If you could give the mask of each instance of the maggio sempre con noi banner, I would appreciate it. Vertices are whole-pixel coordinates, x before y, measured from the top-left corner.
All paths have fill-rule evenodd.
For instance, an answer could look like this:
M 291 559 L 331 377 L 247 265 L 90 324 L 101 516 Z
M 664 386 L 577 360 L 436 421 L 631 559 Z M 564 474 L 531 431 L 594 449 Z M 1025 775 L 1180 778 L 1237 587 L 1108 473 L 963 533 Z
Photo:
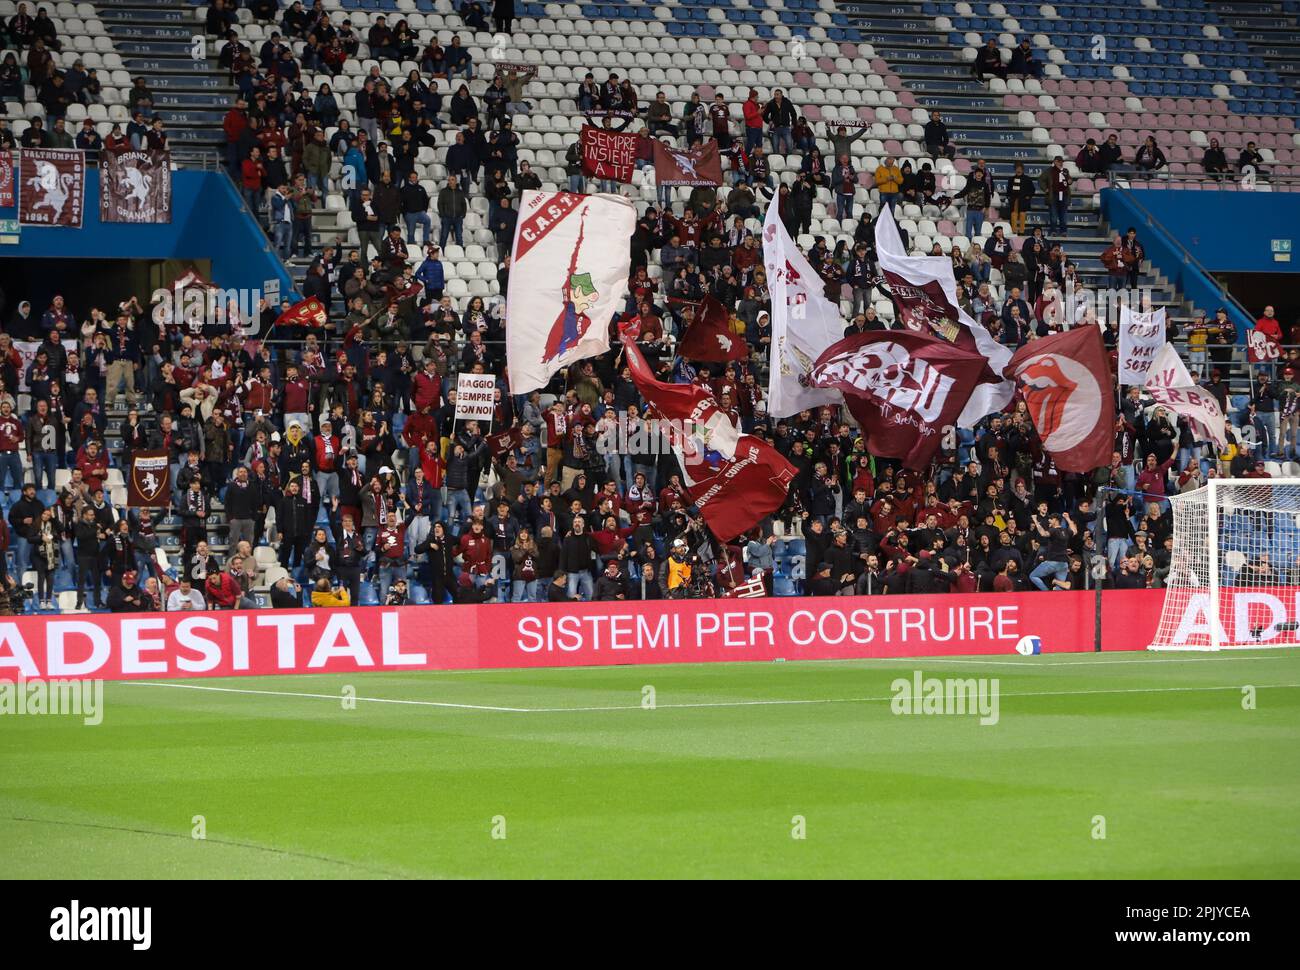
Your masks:
M 1039 636 L 1044 653 L 1092 650 L 1095 596 L 1089 592 L 987 595 L 791 598 L 568 604 L 549 604 L 241 611 L 152 614 L 96 614 L 54 618 L 12 617 L 0 622 L 0 679 L 71 678 L 115 679 L 694 662 L 798 660 L 1011 653 L 1021 636 Z M 1106 591 L 1102 640 L 1107 650 L 1144 649 L 1154 636 L 1164 590 Z M 1250 611 L 1296 613 L 1295 597 L 1261 605 L 1258 592 L 1223 591 L 1226 608 L 1245 596 Z M 1197 642 L 1207 631 L 1204 604 L 1192 601 L 1180 632 L 1188 642 Z M 1249 623 L 1245 602 L 1239 620 Z

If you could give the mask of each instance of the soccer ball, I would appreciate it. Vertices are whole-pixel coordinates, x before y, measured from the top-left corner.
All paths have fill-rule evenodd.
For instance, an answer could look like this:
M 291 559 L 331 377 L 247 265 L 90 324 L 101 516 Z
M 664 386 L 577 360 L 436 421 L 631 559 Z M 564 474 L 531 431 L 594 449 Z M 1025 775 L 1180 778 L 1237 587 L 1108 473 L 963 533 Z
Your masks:
M 1015 648 L 1018 653 L 1025 656 L 1038 655 L 1041 653 L 1041 641 L 1039 637 L 1033 636 L 1023 636 L 1017 643 Z

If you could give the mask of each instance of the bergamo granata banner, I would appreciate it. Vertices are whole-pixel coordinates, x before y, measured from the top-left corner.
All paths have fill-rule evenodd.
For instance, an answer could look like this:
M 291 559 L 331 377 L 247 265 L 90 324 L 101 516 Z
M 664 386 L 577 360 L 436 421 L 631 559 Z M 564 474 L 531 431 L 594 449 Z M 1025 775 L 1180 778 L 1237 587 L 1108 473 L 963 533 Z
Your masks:
M 1015 654 L 1017 643 L 1026 635 L 1041 638 L 1043 652 L 1091 652 L 1094 640 L 1094 592 L 748 599 L 557 604 L 505 604 L 82 615 L 59 617 L 0 617 L 0 680 L 52 678 L 113 680 L 382 671 L 618 665 L 660 663 L 848 659 Z M 1103 593 L 1103 642 L 1107 650 L 1144 650 L 1156 633 L 1165 590 L 1110 590 Z M 1251 623 L 1260 615 L 1296 617 L 1300 588 L 1268 592 L 1224 590 L 1225 623 Z M 1175 635 L 1192 644 L 1208 632 L 1205 604 L 1192 602 Z M 1244 595 L 1238 620 L 1232 618 L 1233 603 Z
M 122 153 L 102 152 L 100 159 L 100 217 L 102 222 L 150 224 L 171 223 L 172 205 L 172 184 L 169 152 L 128 151 Z
M 20 222 L 24 225 L 79 228 L 83 226 L 85 183 L 85 152 L 78 150 L 25 148 L 20 152 L 18 193 Z

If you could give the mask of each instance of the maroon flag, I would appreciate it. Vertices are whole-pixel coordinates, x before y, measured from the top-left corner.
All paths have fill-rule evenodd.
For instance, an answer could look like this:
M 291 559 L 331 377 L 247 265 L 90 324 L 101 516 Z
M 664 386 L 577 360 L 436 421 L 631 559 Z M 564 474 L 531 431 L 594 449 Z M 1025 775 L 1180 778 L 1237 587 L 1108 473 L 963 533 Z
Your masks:
M 1248 359 L 1250 363 L 1271 363 L 1277 361 L 1281 354 L 1281 349 L 1276 339 L 1272 335 L 1254 328 L 1247 336 Z
M 9 208 L 15 206 L 13 157 L 11 151 L 0 151 L 0 208 Z
M 625 184 L 632 182 L 640 147 L 641 135 L 609 130 L 584 124 L 581 130 L 580 139 L 583 172 L 586 176 L 603 180 L 614 180 Z
M 720 409 L 710 392 L 696 385 L 667 383 L 657 380 L 635 342 L 624 334 L 622 341 L 633 381 L 660 425 L 656 431 L 668 434 L 676 451 L 689 497 L 717 538 L 728 542 L 783 506 L 797 471 L 779 452 L 759 438 L 741 432 L 730 415 Z
M 100 221 L 142 224 L 164 224 L 172 222 L 172 198 L 171 159 L 170 152 L 143 151 L 103 152 L 100 158 Z
M 522 443 L 522 430 L 519 426 L 497 433 L 486 436 L 486 440 L 491 453 L 495 457 L 502 457 Z
M 944 428 L 955 423 L 988 365 L 985 357 L 928 334 L 897 330 L 855 334 L 827 347 L 807 374 L 810 386 L 835 388 L 843 392 L 850 411 L 864 430 L 867 448 L 873 455 L 902 459 L 907 467 L 924 470 L 938 447 Z
M 19 219 L 23 225 L 81 228 L 83 221 L 85 182 L 85 152 L 77 150 L 31 148 L 21 150 L 19 167 Z
M 274 325 L 294 325 L 314 327 L 324 327 L 327 322 L 327 313 L 325 307 L 317 297 L 310 297 L 295 304 L 287 309 L 276 318 Z
M 719 362 L 748 360 L 749 349 L 745 340 L 731 332 L 729 325 L 729 316 L 725 307 L 713 296 L 706 296 L 696 307 L 696 319 L 691 325 L 678 348 L 679 355 L 689 360 Z
M 691 149 L 679 149 L 655 139 L 651 145 L 657 186 L 717 186 L 722 184 L 721 160 L 717 142 L 711 140 Z
M 132 452 L 130 474 L 127 483 L 127 506 L 132 507 L 158 508 L 167 506 L 170 501 L 169 453 L 166 449 Z
M 1005 374 L 1016 382 L 1044 448 L 1063 471 L 1087 472 L 1109 463 L 1113 448 L 1115 406 L 1106 352 L 1099 327 L 1081 326 L 1061 333 L 1032 341 L 1017 351 L 1007 366 Z

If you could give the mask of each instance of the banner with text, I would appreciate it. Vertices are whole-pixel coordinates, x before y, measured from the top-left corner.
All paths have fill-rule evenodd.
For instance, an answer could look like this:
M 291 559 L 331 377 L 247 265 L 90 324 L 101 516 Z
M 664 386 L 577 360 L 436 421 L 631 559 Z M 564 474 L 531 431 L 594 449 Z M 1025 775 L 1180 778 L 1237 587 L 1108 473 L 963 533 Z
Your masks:
M 483 668 L 516 668 L 690 662 L 799 660 L 1013 654 L 1022 636 L 1041 637 L 1043 652 L 1091 651 L 1093 643 L 1094 593 L 1082 591 L 1053 593 L 753 599 L 567 604 L 508 604 L 85 615 L 0 617 L 0 681 L 22 678 L 118 679 Z M 1103 642 L 1108 650 L 1143 650 L 1155 636 L 1164 590 L 1122 590 L 1103 593 Z M 1259 591 L 1246 591 L 1250 609 L 1296 618 L 1299 588 L 1268 592 L 1276 602 L 1258 606 Z M 1178 634 L 1193 641 L 1205 631 L 1204 604 L 1191 603 Z M 1227 624 L 1235 601 L 1230 590 L 1223 598 Z M 1270 632 L 1264 640 L 1296 637 L 1294 632 Z M 1244 623 L 1254 622 L 1243 606 Z
M 462 372 L 458 375 L 456 404 L 454 416 L 454 420 L 485 420 L 490 422 L 494 416 L 495 404 L 496 378 L 490 374 L 475 374 Z
M 20 152 L 19 175 L 19 219 L 23 225 L 81 228 L 83 223 L 85 184 L 85 152 L 78 150 L 31 148 Z

